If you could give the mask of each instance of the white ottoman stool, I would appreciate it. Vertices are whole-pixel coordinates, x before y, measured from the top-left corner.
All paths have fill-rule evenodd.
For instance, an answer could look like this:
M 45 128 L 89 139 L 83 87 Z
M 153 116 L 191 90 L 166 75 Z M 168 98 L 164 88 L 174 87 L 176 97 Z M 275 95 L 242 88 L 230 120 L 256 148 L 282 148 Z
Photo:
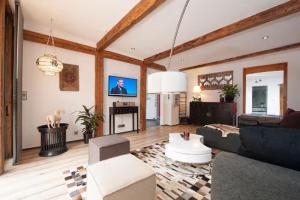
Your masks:
M 130 154 L 127 154 L 119 156 L 102 161 L 88 166 L 87 171 L 87 200 L 154 200 L 156 197 L 156 177 L 154 171 L 142 161 Z

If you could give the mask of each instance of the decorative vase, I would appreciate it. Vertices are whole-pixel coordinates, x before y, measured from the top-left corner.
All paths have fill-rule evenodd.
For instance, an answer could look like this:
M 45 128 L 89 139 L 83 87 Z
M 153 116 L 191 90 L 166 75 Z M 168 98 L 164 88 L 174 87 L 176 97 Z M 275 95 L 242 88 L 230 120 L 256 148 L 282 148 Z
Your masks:
M 190 134 L 189 132 L 184 132 L 184 138 L 183 136 L 184 140 L 189 140 Z
M 85 132 L 83 133 L 84 139 L 84 143 L 87 144 L 89 143 L 89 138 L 90 140 L 93 136 L 94 135 L 90 132 Z
M 233 103 L 234 101 L 234 97 L 230 96 L 225 96 L 225 102 L 228 103 Z

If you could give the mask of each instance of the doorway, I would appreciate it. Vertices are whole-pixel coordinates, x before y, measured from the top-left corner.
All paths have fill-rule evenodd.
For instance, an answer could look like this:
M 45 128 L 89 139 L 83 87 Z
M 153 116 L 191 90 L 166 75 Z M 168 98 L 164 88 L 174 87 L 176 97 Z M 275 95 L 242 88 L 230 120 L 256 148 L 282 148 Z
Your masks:
M 146 113 L 146 117 L 147 123 L 146 121 L 147 128 L 152 127 L 160 126 L 160 95 L 158 94 L 147 94 L 147 100 Z
M 243 109 L 244 113 L 248 114 L 267 115 L 283 115 L 287 108 L 287 63 L 281 63 L 269 65 L 244 68 L 243 79 Z

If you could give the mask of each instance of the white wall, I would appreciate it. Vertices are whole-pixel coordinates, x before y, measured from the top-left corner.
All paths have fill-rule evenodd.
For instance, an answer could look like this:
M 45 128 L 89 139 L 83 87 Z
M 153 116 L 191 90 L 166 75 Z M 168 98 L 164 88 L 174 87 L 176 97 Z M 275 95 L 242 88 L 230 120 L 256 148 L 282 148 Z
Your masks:
M 279 73 L 273 73 L 273 76 L 265 76 L 261 75 L 266 73 L 271 74 L 272 72 L 267 72 L 263 73 L 251 74 L 251 76 L 248 75 L 246 78 L 246 100 L 247 98 L 246 105 L 246 113 L 252 113 L 252 87 L 259 86 L 267 86 L 267 114 L 270 115 L 280 115 L 280 87 L 279 85 L 283 83 L 283 72 Z M 256 82 L 259 78 L 262 81 Z
M 161 106 L 157 104 L 161 103 L 162 102 L 158 102 L 156 94 L 153 94 L 147 93 L 147 98 L 146 115 L 146 119 L 157 119 L 160 115 L 160 113 L 158 113 L 158 106 Z M 156 72 L 160 72 L 160 71 L 155 69 L 149 68 L 147 70 L 147 75 L 149 75 Z M 148 82 L 148 79 L 147 80 Z M 160 111 L 161 113 L 161 110 Z
M 129 102 L 135 102 L 135 106 L 139 106 L 140 96 L 140 89 L 139 91 L 140 85 L 140 68 L 139 66 L 126 63 L 109 59 L 105 59 L 104 62 L 104 77 L 105 75 L 104 82 L 104 112 L 105 118 L 104 129 L 104 133 L 105 135 L 109 134 L 109 107 L 111 107 L 113 102 L 118 101 Z M 108 96 L 108 76 L 111 75 L 123 77 L 133 78 L 137 79 L 137 97 L 122 97 Z M 130 131 L 132 130 L 132 114 L 125 114 L 123 115 L 116 115 L 115 122 L 117 123 L 115 124 L 116 130 L 115 128 L 116 133 Z M 119 128 L 118 127 L 119 124 L 125 124 L 125 127 Z M 135 121 L 135 125 L 136 127 L 136 123 Z
M 95 97 L 94 93 L 95 89 L 94 83 L 95 76 L 94 72 L 95 60 L 95 56 L 57 48 L 55 49 L 59 59 L 65 63 L 79 65 L 79 70 L 80 90 L 76 92 L 60 91 L 59 86 L 59 76 L 46 76 L 36 68 L 35 60 L 44 53 L 45 45 L 24 41 L 23 68 L 23 91 L 27 91 L 28 100 L 23 101 L 23 125 L 22 129 L 23 133 L 23 148 L 28 148 L 35 147 L 40 145 L 40 136 L 37 130 L 38 125 L 46 124 L 46 116 L 53 113 L 55 109 L 62 108 L 66 111 L 62 118 L 62 122 L 69 123 L 69 127 L 67 130 L 67 141 L 82 139 L 82 135 L 78 126 L 74 124 L 74 120 L 75 116 L 72 112 L 79 110 L 83 104 L 89 106 L 93 106 Z M 75 130 L 79 132 L 77 135 L 74 134 Z
M 23 148 L 28 148 L 40 146 L 40 136 L 36 128 L 40 125 L 46 124 L 46 116 L 53 113 L 57 108 L 62 108 L 66 111 L 62 118 L 62 122 L 70 124 L 67 130 L 67 141 L 70 141 L 82 139 L 81 129 L 78 125 L 74 124 L 75 115 L 73 112 L 81 109 L 81 105 L 93 106 L 95 103 L 95 57 L 91 55 L 81 53 L 58 48 L 56 48 L 56 55 L 65 63 L 79 65 L 80 92 L 72 92 L 60 91 L 59 86 L 59 76 L 46 76 L 36 68 L 35 60 L 44 53 L 45 45 L 24 41 L 23 70 L 23 91 L 27 91 L 28 99 L 23 102 Z M 105 117 L 104 128 L 104 134 L 109 134 L 109 108 L 114 101 L 134 101 L 139 107 L 139 95 L 140 67 L 138 66 L 108 59 L 104 59 L 104 72 L 105 76 L 104 81 L 104 113 Z M 132 78 L 136 78 L 138 84 L 137 93 L 138 97 L 114 97 L 108 96 L 108 75 L 112 75 Z M 128 115 L 120 115 L 116 117 L 116 132 L 132 131 L 132 117 L 129 113 Z M 118 124 L 125 124 L 124 128 L 117 128 Z
M 151 119 L 149 120 L 156 119 L 157 119 L 158 115 L 157 110 L 158 112 L 157 103 L 158 105 L 157 99 L 157 95 L 155 94 L 147 94 L 147 98 L 146 115 L 146 119 Z
M 238 85 L 241 95 L 237 100 L 238 108 L 238 114 L 241 114 L 243 110 L 242 92 L 243 84 L 243 68 L 263 65 L 279 63 L 286 62 L 288 63 L 288 96 L 287 101 L 288 107 L 298 110 L 300 110 L 300 95 L 298 94 L 300 82 L 300 49 L 295 49 L 267 55 L 251 58 L 233 62 L 226 63 L 214 66 L 210 66 L 191 70 L 186 71 L 188 78 L 188 92 L 187 97 L 188 101 L 192 100 L 193 93 L 192 92 L 193 86 L 197 84 L 197 78 L 199 74 L 203 74 L 219 72 L 231 70 L 235 71 L 234 72 L 234 78 L 233 82 Z M 219 95 L 218 91 L 211 91 L 207 90 L 202 92 L 201 96 L 203 101 L 219 101 Z M 189 104 L 187 104 L 188 110 L 189 115 Z

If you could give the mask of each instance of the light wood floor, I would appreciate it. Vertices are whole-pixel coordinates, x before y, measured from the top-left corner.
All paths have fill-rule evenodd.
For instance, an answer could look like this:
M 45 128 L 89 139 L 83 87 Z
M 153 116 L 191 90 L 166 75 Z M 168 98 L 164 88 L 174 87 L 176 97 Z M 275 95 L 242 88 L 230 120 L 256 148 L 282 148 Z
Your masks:
M 82 165 L 87 164 L 88 154 L 88 146 L 82 142 L 76 142 L 68 144 L 69 151 L 61 155 L 49 158 L 41 157 L 38 156 L 39 149 L 34 149 L 23 151 L 21 164 L 13 167 L 8 160 L 6 163 L 6 173 L 0 177 L 0 199 L 3 200 L 17 199 L 36 200 L 59 200 L 68 199 L 67 192 L 62 173 L 64 170 Z M 141 148 L 163 140 L 167 140 L 169 132 L 178 132 L 187 131 L 194 133 L 197 127 L 184 125 L 168 127 L 170 126 L 152 127 L 138 134 L 136 133 L 131 133 L 121 134 L 130 140 L 131 150 Z

